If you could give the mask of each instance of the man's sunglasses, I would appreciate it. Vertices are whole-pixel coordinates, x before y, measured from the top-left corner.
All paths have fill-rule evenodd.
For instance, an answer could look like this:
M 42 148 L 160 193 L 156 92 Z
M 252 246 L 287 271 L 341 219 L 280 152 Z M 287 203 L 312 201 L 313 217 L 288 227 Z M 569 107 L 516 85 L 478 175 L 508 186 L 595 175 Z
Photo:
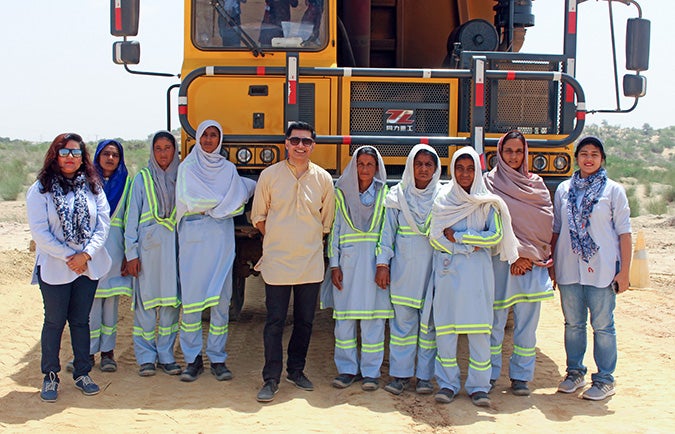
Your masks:
M 312 146 L 315 142 L 312 138 L 306 137 L 289 137 L 287 139 L 291 145 L 296 146 L 300 145 L 301 144 L 306 147 Z

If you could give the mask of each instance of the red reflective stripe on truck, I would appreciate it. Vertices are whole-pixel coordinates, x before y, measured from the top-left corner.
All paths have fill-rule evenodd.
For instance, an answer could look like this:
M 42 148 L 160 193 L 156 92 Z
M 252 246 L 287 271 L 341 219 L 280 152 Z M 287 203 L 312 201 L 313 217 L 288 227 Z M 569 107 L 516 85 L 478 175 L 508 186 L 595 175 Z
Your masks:
M 178 109 L 179 115 L 187 115 L 187 105 L 179 105 Z
M 484 84 L 482 83 L 476 83 L 475 88 L 475 106 L 478 107 L 482 107 L 484 104 Z
M 256 68 L 256 74 L 259 75 L 265 75 L 265 67 L 261 66 L 260 66 Z
M 586 114 L 586 112 L 584 111 L 577 111 L 576 114 L 576 119 L 579 120 L 585 120 Z
M 420 143 L 429 145 L 429 138 L 427 137 L 423 137 L 420 139 Z
M 296 80 L 292 80 L 288 82 L 289 86 L 288 91 L 288 104 L 296 104 L 297 102 L 297 82 Z
M 573 103 L 574 101 L 574 91 L 571 85 L 570 84 L 566 84 L 565 93 L 565 101 L 568 103 Z
M 351 136 L 343 136 L 342 142 L 346 145 L 350 145 L 352 140 L 351 141 Z
M 575 11 L 573 12 L 569 12 L 568 15 L 568 26 L 567 33 L 570 34 L 576 34 L 576 13 Z
M 120 6 L 116 5 L 120 3 L 116 3 L 115 12 L 115 30 L 120 31 L 122 30 L 122 11 Z
M 507 71 L 507 80 L 515 80 L 516 76 L 516 72 L 514 71 Z

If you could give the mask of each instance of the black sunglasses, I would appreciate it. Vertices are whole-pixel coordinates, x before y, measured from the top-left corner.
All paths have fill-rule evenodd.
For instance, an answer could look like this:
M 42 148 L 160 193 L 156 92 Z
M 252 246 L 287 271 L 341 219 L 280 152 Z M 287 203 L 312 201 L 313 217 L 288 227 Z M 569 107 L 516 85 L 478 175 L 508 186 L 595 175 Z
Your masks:
M 74 149 L 62 148 L 58 150 L 58 155 L 65 158 L 69 155 L 73 157 L 74 158 L 81 158 L 82 156 L 82 150 L 80 149 Z
M 289 137 L 287 139 L 291 145 L 296 146 L 302 143 L 302 145 L 308 147 L 314 144 L 315 142 L 312 138 L 306 137 Z

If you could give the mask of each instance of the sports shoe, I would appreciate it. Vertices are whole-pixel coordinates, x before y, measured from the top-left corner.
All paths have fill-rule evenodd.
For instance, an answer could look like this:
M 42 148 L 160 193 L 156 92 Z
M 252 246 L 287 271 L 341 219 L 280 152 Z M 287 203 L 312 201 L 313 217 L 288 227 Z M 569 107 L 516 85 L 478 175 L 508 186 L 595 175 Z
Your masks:
M 360 380 L 360 374 L 340 374 L 332 380 L 332 386 L 341 389 L 343 389 L 348 387 L 356 381 Z
M 451 389 L 447 388 L 442 388 L 435 394 L 434 398 L 436 402 L 441 403 L 447 404 L 452 402 L 454 398 L 454 393 Z
M 158 368 L 162 369 L 163 372 L 169 375 L 177 375 L 181 374 L 182 370 L 181 366 L 174 362 L 169 362 L 171 363 L 159 363 L 157 364 Z
M 313 383 L 308 379 L 302 371 L 293 374 L 289 374 L 286 378 L 287 381 L 293 384 L 298 388 L 307 391 L 313 391 L 314 389 Z
M 231 380 L 233 376 L 232 372 L 226 367 L 225 363 L 211 363 L 210 368 L 211 373 L 213 374 L 218 381 L 222 381 Z
M 489 407 L 491 403 L 491 401 L 486 392 L 478 391 L 480 392 L 476 392 L 471 395 L 471 399 L 473 404 L 480 407 Z
M 263 386 L 258 393 L 256 398 L 258 402 L 269 402 L 273 400 L 276 393 L 278 393 L 279 388 L 276 380 L 271 379 L 266 381 Z
M 583 375 L 576 371 L 569 371 L 565 379 L 559 384 L 558 389 L 559 392 L 568 393 L 572 393 L 586 384 Z
M 609 383 L 594 381 L 591 387 L 584 392 L 582 396 L 585 399 L 597 401 L 606 399 L 606 398 L 615 394 L 615 389 L 613 383 Z
M 364 377 L 361 386 L 362 390 L 367 391 L 374 391 L 378 389 L 379 387 L 379 383 L 378 379 L 370 377 Z
M 529 389 L 526 381 L 512 379 L 511 382 L 511 390 L 514 395 L 519 396 L 529 396 L 530 394 L 530 389 Z
M 99 367 L 102 372 L 115 372 L 117 369 L 117 364 L 114 358 L 114 352 L 115 351 L 111 350 L 106 352 L 101 352 L 101 358 Z
M 140 366 L 138 374 L 143 377 L 155 376 L 156 372 L 156 368 L 154 363 L 145 363 Z
M 200 353 L 191 364 L 190 362 L 185 369 L 181 374 L 180 380 L 186 382 L 191 382 L 196 380 L 200 374 L 204 372 L 203 361 Z
M 384 386 L 384 390 L 391 393 L 395 395 L 399 395 L 405 390 L 409 383 L 409 378 L 396 378 Z
M 100 390 L 99 386 L 93 381 L 89 375 L 84 375 L 75 379 L 75 387 L 81 390 L 83 394 L 89 396 L 99 394 Z
M 434 386 L 430 380 L 423 380 L 418 378 L 416 384 L 416 393 L 422 395 L 427 395 L 432 394 L 434 390 Z
M 40 393 L 40 397 L 42 401 L 47 402 L 54 402 L 57 400 L 58 394 L 59 379 L 54 372 L 49 372 L 48 378 L 44 379 L 42 388 Z

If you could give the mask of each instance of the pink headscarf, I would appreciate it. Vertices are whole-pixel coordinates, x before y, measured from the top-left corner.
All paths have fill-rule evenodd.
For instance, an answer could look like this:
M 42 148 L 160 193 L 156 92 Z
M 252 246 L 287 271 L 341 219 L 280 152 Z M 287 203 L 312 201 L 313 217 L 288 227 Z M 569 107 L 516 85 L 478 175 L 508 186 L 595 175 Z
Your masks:
M 517 171 L 510 167 L 504 160 L 501 155 L 507 133 L 499 140 L 496 165 L 485 177 L 485 182 L 488 189 L 502 198 L 507 204 L 512 220 L 513 229 L 520 245 L 518 250 L 519 256 L 537 261 L 546 261 L 551 255 L 551 248 L 550 243 L 552 235 L 553 217 L 553 209 L 549 192 L 540 176 L 528 172 L 527 168 L 528 160 L 528 146 L 525 138 L 521 135 L 524 146 L 524 158 L 521 166 Z

